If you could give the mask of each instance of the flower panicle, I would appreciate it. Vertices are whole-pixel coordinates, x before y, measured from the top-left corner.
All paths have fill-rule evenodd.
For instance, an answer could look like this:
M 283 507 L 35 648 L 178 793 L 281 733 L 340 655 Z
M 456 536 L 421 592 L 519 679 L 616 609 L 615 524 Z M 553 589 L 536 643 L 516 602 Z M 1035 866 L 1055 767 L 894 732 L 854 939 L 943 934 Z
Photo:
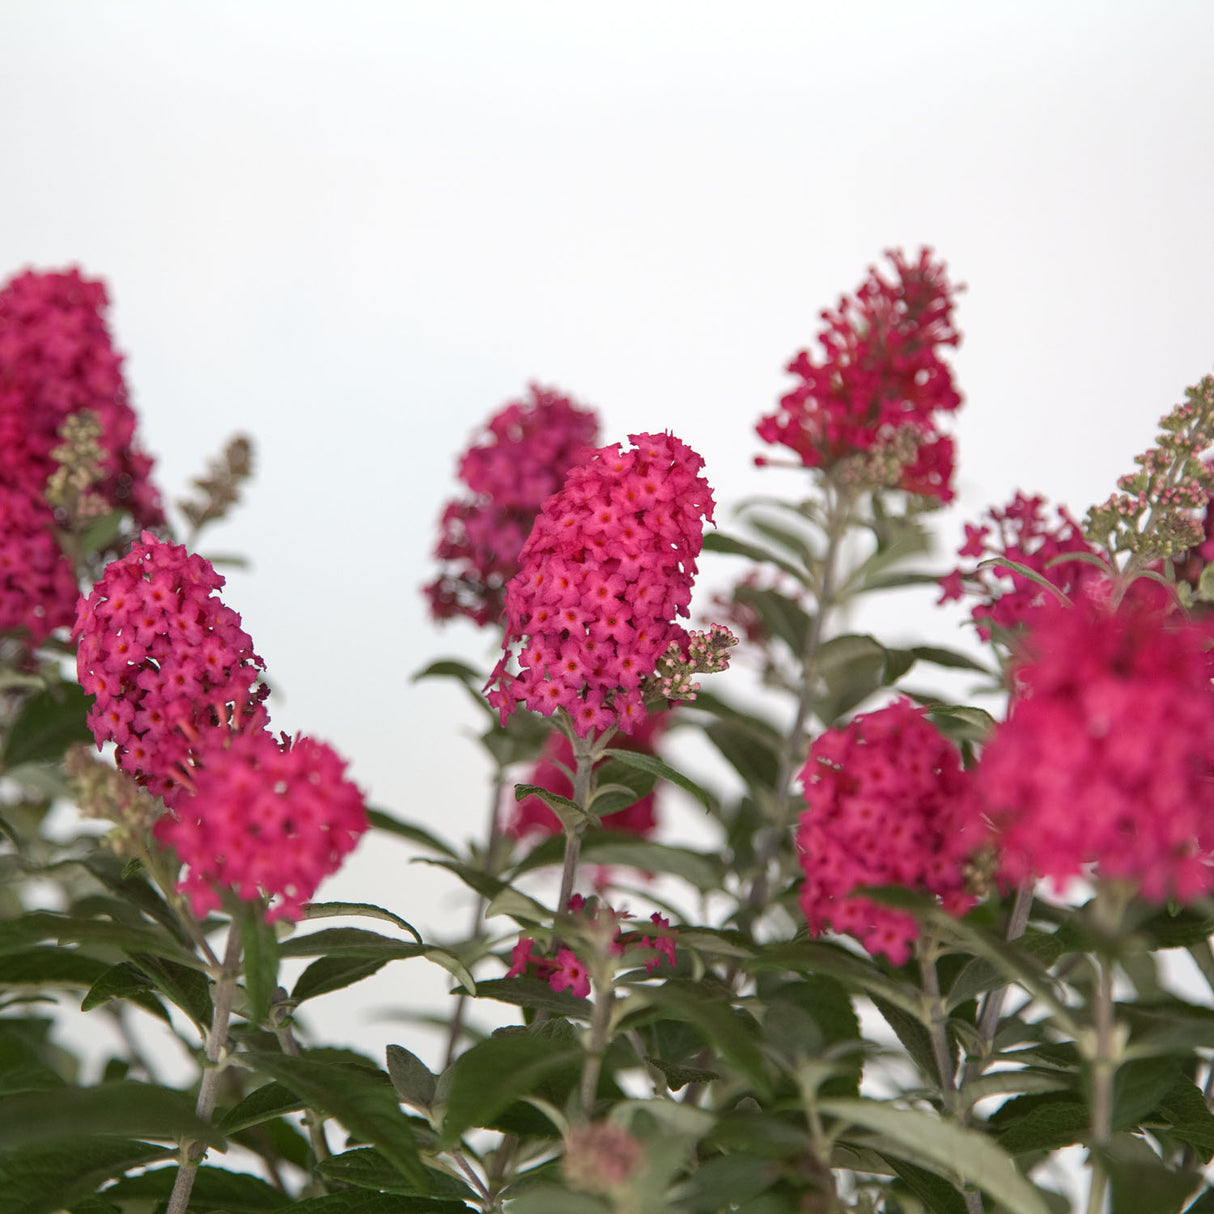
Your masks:
M 1088 539 L 1114 553 L 1127 553 L 1145 560 L 1180 557 L 1206 539 L 1205 526 L 1198 513 L 1205 510 L 1214 489 L 1214 461 L 1204 458 L 1214 444 L 1214 376 L 1208 376 L 1186 390 L 1185 399 L 1160 420 L 1160 429 L 1153 447 L 1134 458 L 1139 470 L 1119 478 L 1117 491 L 1102 504 L 1089 509 L 1083 526 Z

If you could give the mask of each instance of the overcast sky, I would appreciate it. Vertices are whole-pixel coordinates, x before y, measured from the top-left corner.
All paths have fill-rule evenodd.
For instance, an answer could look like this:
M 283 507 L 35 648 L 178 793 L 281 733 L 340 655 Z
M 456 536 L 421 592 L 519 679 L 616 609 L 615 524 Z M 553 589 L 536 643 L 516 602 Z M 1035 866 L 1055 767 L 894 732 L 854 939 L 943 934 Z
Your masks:
M 164 494 L 173 498 L 233 430 L 250 431 L 258 447 L 258 475 L 244 508 L 201 546 L 247 554 L 254 571 L 230 576 L 228 592 L 282 694 L 273 723 L 332 741 L 373 800 L 459 836 L 481 828 L 484 772 L 459 730 L 475 719 L 459 695 L 408 677 L 437 654 L 457 651 L 487 665 L 484 641 L 461 624 L 440 633 L 427 622 L 418 587 L 431 576 L 435 517 L 454 488 L 454 460 L 472 430 L 533 378 L 599 408 L 607 440 L 669 428 L 703 454 L 721 505 L 754 491 L 800 493 L 797 474 L 752 469 L 754 422 L 790 383 L 781 367 L 815 336 L 818 312 L 856 285 L 886 247 L 932 244 L 962 282 L 956 375 L 967 402 L 958 420 L 959 503 L 938 522 L 950 550 L 965 520 L 1020 487 L 1068 502 L 1080 515 L 1152 439 L 1155 421 L 1214 363 L 1214 72 L 1214 5 L 1191 3 L 687 3 L 370 3 L 0 0 L 0 274 L 76 263 L 111 286 L 113 330 Z M 451 907 L 392 843 L 364 849 L 322 896 L 370 896 L 423 923 L 440 923 Z

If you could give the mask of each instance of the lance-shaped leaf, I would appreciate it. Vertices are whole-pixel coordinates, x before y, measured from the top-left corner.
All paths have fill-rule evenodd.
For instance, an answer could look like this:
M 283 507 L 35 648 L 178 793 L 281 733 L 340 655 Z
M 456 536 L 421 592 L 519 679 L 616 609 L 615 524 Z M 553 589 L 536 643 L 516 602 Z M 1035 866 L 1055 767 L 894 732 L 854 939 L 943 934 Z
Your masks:
M 230 1172 L 218 1167 L 202 1165 L 197 1170 L 191 1195 L 191 1208 L 223 1210 L 230 1214 L 260 1214 L 293 1205 L 291 1197 L 252 1174 Z M 105 1191 L 104 1198 L 113 1202 L 142 1201 L 167 1201 L 172 1192 L 178 1170 L 175 1166 L 148 1171 L 139 1176 L 126 1178 Z
M 380 808 L 367 807 L 368 822 L 373 827 L 406 839 L 426 849 L 454 859 L 458 854 L 455 850 L 424 828 L 414 823 L 403 820 Z
M 337 1119 L 363 1140 L 377 1147 L 388 1161 L 422 1193 L 429 1192 L 428 1172 L 420 1158 L 409 1120 L 401 1111 L 395 1092 L 387 1075 L 375 1068 L 317 1057 L 309 1050 L 298 1057 L 260 1051 L 240 1055 L 246 1065 L 263 1074 L 269 1075 L 304 1099 L 309 1106 Z
M 1010 1156 L 984 1135 L 918 1110 L 898 1109 L 886 1103 L 863 1099 L 824 1100 L 818 1107 L 820 1112 L 875 1132 L 891 1142 L 904 1147 L 911 1153 L 913 1162 L 925 1165 L 959 1185 L 972 1184 L 1002 1204 L 1010 1214 L 1049 1214 L 1049 1209 L 1039 1191 L 1018 1172 Z
M 392 923 L 411 934 L 417 943 L 423 943 L 421 935 L 410 923 L 391 911 L 373 904 L 360 902 L 331 902 L 317 903 L 313 902 L 306 905 L 304 909 L 304 918 L 309 919 L 344 916 L 373 918 Z
M 0 1104 L 0 1150 L 70 1137 L 103 1134 L 143 1136 L 161 1139 L 185 1134 L 217 1146 L 223 1137 L 208 1123 L 198 1118 L 191 1101 L 178 1091 L 150 1084 L 125 1081 L 93 1087 L 60 1087 L 53 1090 L 31 1091 L 6 1096 Z
M 625 765 L 654 775 L 670 782 L 690 793 L 711 813 L 716 810 L 716 800 L 712 795 L 687 776 L 656 756 L 617 748 L 607 749 L 605 754 Z
M 52 761 L 61 758 L 68 746 L 76 742 L 92 742 L 92 734 L 86 722 L 90 700 L 76 683 L 60 683 L 27 698 L 7 735 L 0 761 L 0 768 L 10 770 L 21 764 Z
M 64 1137 L 44 1145 L 28 1146 L 0 1152 L 0 1214 L 55 1214 L 72 1202 L 95 1191 L 99 1185 L 134 1168 L 177 1153 L 175 1149 L 110 1135 L 97 1137 Z
M 454 1062 L 444 1078 L 447 1082 L 446 1108 L 442 1129 L 443 1142 L 455 1145 L 467 1129 L 491 1125 L 508 1106 L 533 1092 L 542 1081 L 560 1071 L 566 1071 L 573 1081 L 580 1070 L 581 1050 L 563 1047 L 549 1036 L 522 1031 L 496 1035 L 471 1047 Z

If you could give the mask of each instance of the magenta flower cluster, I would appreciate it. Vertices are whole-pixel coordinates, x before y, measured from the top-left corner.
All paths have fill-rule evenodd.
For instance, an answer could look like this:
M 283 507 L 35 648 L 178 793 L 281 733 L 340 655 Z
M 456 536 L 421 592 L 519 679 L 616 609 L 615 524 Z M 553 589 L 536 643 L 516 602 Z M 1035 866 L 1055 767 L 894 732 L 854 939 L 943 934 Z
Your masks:
M 135 444 L 135 414 L 129 405 L 121 369 L 122 359 L 113 348 L 105 320 L 107 297 L 103 283 L 85 278 L 75 269 L 62 273 L 22 273 L 0 287 L 0 511 L 5 523 L 0 535 L 0 632 L 26 628 L 36 644 L 56 628 L 71 625 L 77 590 L 73 569 L 59 550 L 54 531 L 59 520 L 46 497 L 47 482 L 57 466 L 51 453 L 60 445 L 59 431 L 69 416 L 90 409 L 101 423 L 104 479 L 93 491 L 112 508 L 128 510 L 140 526 L 152 526 L 164 521 L 158 495 L 150 480 L 152 461 Z
M 268 690 L 258 682 L 263 666 L 237 614 L 215 595 L 225 581 L 204 558 L 145 533 L 127 556 L 110 563 L 88 597 L 80 599 L 76 621 L 78 678 L 85 692 L 95 697 L 88 721 L 98 743 L 114 742 L 118 765 L 171 803 L 202 736 L 215 731 L 263 729 L 268 721 L 263 703 Z
M 521 572 L 507 585 L 505 655 L 491 676 L 489 699 L 505 720 L 519 703 L 547 716 L 564 707 L 580 736 L 617 726 L 628 732 L 645 717 L 641 685 L 672 641 L 685 651 L 688 633 L 672 620 L 687 615 L 705 519 L 712 520 L 713 502 L 710 486 L 698 473 L 704 461 L 682 441 L 666 433 L 632 435 L 633 450 L 607 445 L 570 472 L 563 489 L 546 500 L 521 555 Z M 511 656 L 517 656 L 518 673 L 509 672 Z
M 902 697 L 884 709 L 856 717 L 845 727 L 831 729 L 815 740 L 801 775 L 807 807 L 800 820 L 796 843 L 806 878 L 800 896 L 811 932 L 818 934 L 828 928 L 857 937 L 872 954 L 884 953 L 895 965 L 904 964 L 919 933 L 915 920 L 907 913 L 880 905 L 851 891 L 864 886 L 894 885 L 936 895 L 950 913 L 962 913 L 974 901 L 965 891 L 963 871 L 965 860 L 985 842 L 987 833 L 971 796 L 958 751 L 926 718 L 926 712 Z
M 819 361 L 804 349 L 786 367 L 801 382 L 781 399 L 778 411 L 761 419 L 756 428 L 763 441 L 791 448 L 805 467 L 829 469 L 857 455 L 876 460 L 893 459 L 897 465 L 896 485 L 903 490 L 944 501 L 952 500 L 953 441 L 938 430 L 938 414 L 954 412 L 962 402 L 941 349 L 958 346 L 960 337 L 951 317 L 958 288 L 949 282 L 945 265 L 924 248 L 916 262 L 909 261 L 901 251 L 888 251 L 895 273 L 892 280 L 882 277 L 874 267 L 853 298 L 843 297 L 834 311 L 824 310 L 819 338 L 823 352 Z
M 1004 557 L 1026 567 L 1069 595 L 1106 578 L 1107 570 L 1082 559 L 1063 559 L 1077 555 L 1094 556 L 1096 552 L 1065 507 L 1058 507 L 1056 522 L 1048 519 L 1042 497 L 1017 493 L 1005 508 L 991 507 L 979 525 L 965 524 L 965 540 L 957 554 L 975 563 L 957 568 L 941 580 L 941 603 L 967 596 L 976 599 L 971 615 L 983 640 L 989 640 L 993 629 L 1010 630 L 1022 625 L 1033 610 L 1055 596 L 1038 582 L 1008 565 L 980 563 L 988 559 Z
M 470 495 L 449 503 L 442 514 L 435 557 L 445 565 L 442 574 L 425 589 L 434 619 L 466 616 L 481 626 L 499 621 L 503 609 L 505 585 L 518 571 L 520 554 L 543 501 L 560 488 L 569 469 L 589 455 L 597 440 L 597 414 L 558 392 L 532 384 L 527 399 L 510 403 L 490 419 L 484 431 L 460 458 L 458 474 Z
M 654 936 L 632 932 L 625 933 L 620 926 L 631 917 L 627 912 L 619 912 L 608 906 L 589 902 L 577 893 L 569 898 L 568 911 L 596 923 L 602 918 L 617 925 L 613 938 L 608 946 L 609 956 L 624 956 L 629 950 L 640 949 L 650 954 L 643 964 L 647 974 L 653 974 L 665 962 L 672 967 L 676 966 L 675 933 L 670 932 L 669 920 L 657 912 L 652 913 L 649 921 L 663 932 Z M 512 950 L 512 963 L 505 977 L 527 976 L 531 975 L 544 979 L 554 991 L 567 991 L 580 998 L 589 997 L 591 990 L 589 969 L 573 950 L 567 947 L 558 948 L 555 958 L 535 952 L 536 940 L 522 936 Z
M 173 848 L 190 869 L 178 888 L 189 897 L 194 914 L 201 916 L 221 905 L 217 888 L 232 888 L 240 899 L 251 902 L 264 893 L 275 898 L 265 918 L 297 920 L 323 878 L 336 871 L 368 826 L 361 792 L 344 774 L 344 763 L 330 747 L 304 736 L 280 743 L 266 730 L 211 732 L 197 754 L 190 795 L 174 798 L 172 812 L 157 821 L 153 832 L 162 844 Z
M 217 598 L 224 579 L 202 558 L 145 532 L 128 556 L 110 563 L 89 596 L 80 600 L 76 624 L 78 681 L 95 699 L 88 720 L 98 745 L 114 742 L 118 765 L 165 799 L 169 812 L 154 828 L 158 841 L 174 849 L 188 871 L 179 886 L 199 916 L 219 905 L 218 888 L 231 888 L 245 901 L 264 895 L 275 900 L 266 918 L 298 918 L 322 878 L 335 870 L 367 826 L 362 794 L 343 774 L 345 764 L 329 747 L 305 737 L 279 742 L 268 732 L 260 661 L 237 613 Z
M 1021 650 L 1011 713 L 988 741 L 974 775 L 977 794 L 999 832 L 1003 875 L 1009 883 L 1046 876 L 1062 887 L 1094 863 L 1101 878 L 1129 881 L 1149 900 L 1187 902 L 1214 890 L 1214 621 L 1189 619 L 1164 605 L 1154 583 L 1138 583 L 1115 610 L 1108 595 L 1079 594 L 1072 606 L 1049 600 L 1037 611 Z

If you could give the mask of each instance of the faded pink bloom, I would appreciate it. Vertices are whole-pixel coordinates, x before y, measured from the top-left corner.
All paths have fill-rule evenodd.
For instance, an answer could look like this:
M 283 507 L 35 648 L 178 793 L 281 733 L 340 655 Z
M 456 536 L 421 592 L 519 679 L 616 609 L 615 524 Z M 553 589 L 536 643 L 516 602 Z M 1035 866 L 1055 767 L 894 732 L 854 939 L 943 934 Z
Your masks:
M 443 513 L 435 556 L 443 565 L 441 576 L 425 588 L 434 618 L 441 620 L 464 615 L 480 625 L 498 622 L 503 609 L 505 584 L 519 571 L 519 555 L 544 500 L 560 488 L 569 469 L 589 455 L 597 439 L 598 415 L 566 396 L 532 384 L 527 399 L 511 402 L 493 417 L 459 461 L 459 477 L 470 495 L 449 503 Z
M 829 469 L 861 453 L 873 463 L 892 459 L 898 488 L 944 501 L 952 499 L 953 442 L 937 430 L 937 414 L 954 412 L 962 402 L 940 350 L 960 343 L 952 317 L 956 287 L 948 281 L 945 263 L 933 260 L 930 250 L 923 249 L 916 263 L 908 261 L 901 251 L 887 251 L 896 275 L 889 281 L 872 268 L 854 297 L 843 297 L 834 311 L 823 311 L 819 339 L 824 351 L 817 363 L 808 350 L 801 351 L 786 368 L 801 382 L 781 399 L 778 411 L 760 420 L 756 430 L 763 441 L 791 448 L 805 467 Z
M 871 954 L 884 953 L 896 966 L 906 962 L 919 931 L 912 916 L 851 893 L 860 886 L 896 885 L 936 895 L 951 913 L 963 913 L 973 901 L 965 892 L 964 862 L 986 841 L 987 833 L 976 813 L 958 752 L 910 701 L 902 697 L 884 709 L 855 717 L 847 726 L 829 730 L 814 742 L 801 776 L 808 809 L 801 815 L 796 844 L 805 874 L 801 903 L 813 935 L 828 929 L 855 936 Z

